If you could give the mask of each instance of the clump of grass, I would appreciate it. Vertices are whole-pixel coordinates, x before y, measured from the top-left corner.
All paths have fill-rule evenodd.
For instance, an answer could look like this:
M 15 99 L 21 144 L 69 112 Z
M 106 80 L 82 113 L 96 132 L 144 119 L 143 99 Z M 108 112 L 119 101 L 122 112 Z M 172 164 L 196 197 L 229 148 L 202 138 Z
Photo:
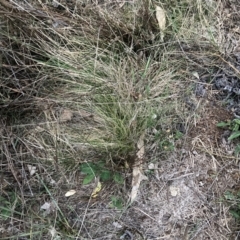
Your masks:
M 43 193 L 51 199 L 59 198 L 48 191 L 46 182 L 51 185 L 50 177 L 67 178 L 69 170 L 73 171 L 79 163 L 99 161 L 99 155 L 104 155 L 106 165 L 113 159 L 124 160 L 136 153 L 136 144 L 142 133 L 146 131 L 146 149 L 153 149 L 151 145 L 156 146 L 154 154 L 159 151 L 164 153 L 166 144 L 171 144 L 165 133 L 182 114 L 183 105 L 180 94 L 184 89 L 188 68 L 198 65 L 189 62 L 190 53 L 183 52 L 182 41 L 194 47 L 196 38 L 199 29 L 207 28 L 206 19 L 210 13 L 200 0 L 190 4 L 186 1 L 179 2 L 167 1 L 136 1 L 110 11 L 108 6 L 104 7 L 87 4 L 78 11 L 67 11 L 62 15 L 47 5 L 39 12 L 36 6 L 29 7 L 23 6 L 19 9 L 20 14 L 16 14 L 17 2 L 1 6 L 1 11 L 5 13 L 0 17 L 5 24 L 1 26 L 1 53 L 0 58 L 2 66 L 0 81 L 0 108 L 2 133 L 1 138 L 2 146 L 0 147 L 2 172 L 7 168 L 11 170 L 11 181 L 18 184 L 23 205 L 25 208 L 24 191 L 36 194 Z M 166 11 L 168 21 L 165 42 L 161 41 L 160 33 L 154 14 L 156 4 L 160 4 Z M 35 164 L 43 176 L 41 180 L 29 177 L 25 182 L 20 180 L 16 173 L 17 169 L 25 170 L 27 165 Z M 62 217 L 67 232 L 68 222 L 62 213 L 57 216 L 59 227 L 62 226 Z M 202 42 L 198 43 L 197 54 L 201 49 L 203 57 L 206 53 L 202 47 Z M 43 203 L 37 202 L 38 209 Z M 120 205 L 115 198 L 116 205 Z M 73 231 L 69 228 L 69 235 Z

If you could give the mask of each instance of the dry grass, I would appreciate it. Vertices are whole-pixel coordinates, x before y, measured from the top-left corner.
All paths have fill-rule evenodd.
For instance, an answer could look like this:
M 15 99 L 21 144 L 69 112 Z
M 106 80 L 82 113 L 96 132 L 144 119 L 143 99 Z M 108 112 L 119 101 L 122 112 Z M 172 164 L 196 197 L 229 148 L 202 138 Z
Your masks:
M 107 168 L 113 171 L 129 172 L 121 168 L 127 160 L 131 161 L 136 152 L 136 144 L 142 133 L 146 132 L 146 147 L 154 160 L 157 156 L 166 157 L 169 149 L 175 144 L 173 140 L 168 138 L 169 130 L 175 135 L 179 123 L 186 125 L 190 124 L 185 119 L 192 115 L 186 112 L 184 100 L 192 94 L 193 71 L 198 71 L 199 75 L 211 72 L 222 64 L 223 38 L 219 25 L 214 24 L 222 19 L 216 18 L 216 10 L 221 8 L 220 3 L 213 7 L 202 1 L 149 1 L 128 1 L 122 6 L 117 3 L 94 4 L 80 2 L 79 5 L 63 4 L 57 8 L 41 2 L 23 3 L 16 1 L 2 1 L 0 5 L 1 20 L 0 31 L 0 61 L 2 66 L 0 74 L 1 154 L 1 188 L 3 201 L 2 220 L 0 227 L 4 239 L 56 239 L 57 234 L 65 239 L 73 239 L 81 235 L 82 231 L 87 232 L 86 239 L 91 239 L 91 229 L 84 229 L 84 216 L 78 216 L 82 221 L 80 228 L 71 223 L 71 215 L 73 203 L 66 204 L 61 198 L 68 189 L 81 189 L 75 185 L 82 179 L 79 167 L 83 162 L 96 162 L 104 159 Z M 154 12 L 156 3 L 167 11 L 167 26 L 163 43 Z M 46 216 L 39 209 L 46 202 L 52 202 L 50 214 Z M 36 173 L 30 176 L 29 167 L 36 167 Z M 51 233 L 50 229 L 56 229 L 58 233 Z M 111 194 L 117 194 L 116 188 Z

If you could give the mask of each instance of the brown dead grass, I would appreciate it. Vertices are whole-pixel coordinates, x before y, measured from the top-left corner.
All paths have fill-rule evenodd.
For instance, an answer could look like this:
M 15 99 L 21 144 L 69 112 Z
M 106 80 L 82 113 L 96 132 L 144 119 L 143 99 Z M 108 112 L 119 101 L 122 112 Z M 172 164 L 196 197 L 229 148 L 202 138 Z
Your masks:
M 4 198 L 4 206 L 11 210 L 6 213 L 8 218 L 0 221 L 0 228 L 3 238 L 54 239 L 58 236 L 68 239 L 118 239 L 125 234 L 125 240 L 133 235 L 137 239 L 232 239 L 238 234 L 227 206 L 218 200 L 228 188 L 237 188 L 239 179 L 235 158 L 220 147 L 221 131 L 214 125 L 219 121 L 226 120 L 232 116 L 212 98 L 195 100 L 199 109 L 187 109 L 187 101 L 192 95 L 192 84 L 197 82 L 192 76 L 193 71 L 198 71 L 199 77 L 224 67 L 234 46 L 238 30 L 230 23 L 231 31 L 226 35 L 227 20 L 235 21 L 236 13 L 227 13 L 238 7 L 238 3 L 227 5 L 218 1 L 215 6 L 219 11 L 215 15 L 217 24 L 212 28 L 211 16 L 213 9 L 201 1 L 188 7 L 173 1 L 165 1 L 161 4 L 157 1 L 129 2 L 122 6 L 117 3 L 94 4 L 84 3 L 77 5 L 70 3 L 64 3 L 57 9 L 51 5 L 40 2 L 31 2 L 32 6 L 15 1 L 9 2 L 4 0 L 0 4 L 2 22 L 1 26 L 1 98 L 0 109 L 1 117 L 1 194 Z M 96 183 L 85 186 L 81 185 L 83 177 L 79 170 L 79 165 L 83 162 L 98 161 L 106 158 L 107 168 L 121 173 L 125 177 L 124 185 L 119 186 L 114 183 L 106 183 L 96 199 L 90 197 Z M 131 169 L 126 168 L 135 153 L 137 140 L 145 128 L 147 128 L 146 140 L 147 158 L 144 169 L 150 180 L 143 183 L 137 201 L 130 206 L 126 206 L 131 186 Z M 165 42 L 161 42 L 153 7 L 156 3 L 168 10 L 168 23 Z M 124 123 L 124 113 L 131 121 L 131 125 L 121 129 L 120 135 L 112 134 L 117 120 L 111 121 L 116 116 Z M 186 140 L 174 141 L 173 137 L 180 122 L 186 130 Z M 114 103 L 120 106 L 116 115 L 112 115 L 112 111 L 103 112 L 103 104 L 109 103 L 109 99 Z M 120 211 L 112 206 L 111 196 L 117 196 L 123 203 L 124 208 Z M 74 189 L 78 192 L 73 197 L 65 198 L 64 194 L 70 189 Z M 169 154 L 164 149 L 172 144 L 176 146 L 176 153 Z M 50 203 L 49 214 L 39 209 L 45 202 Z M 171 187 L 179 189 L 180 193 L 173 197 L 170 191 Z M 36 174 L 30 175 L 29 166 L 36 166 Z M 150 162 L 155 163 L 153 171 L 147 168 Z M 126 138 L 122 138 L 124 131 L 131 129 Z M 234 39 L 231 46 L 227 45 L 229 38 Z M 144 122 L 149 114 L 153 116 L 149 121 Z M 130 145 L 131 153 L 124 152 Z M 101 104 L 94 107 L 96 102 Z M 89 144 L 98 141 L 95 145 Z

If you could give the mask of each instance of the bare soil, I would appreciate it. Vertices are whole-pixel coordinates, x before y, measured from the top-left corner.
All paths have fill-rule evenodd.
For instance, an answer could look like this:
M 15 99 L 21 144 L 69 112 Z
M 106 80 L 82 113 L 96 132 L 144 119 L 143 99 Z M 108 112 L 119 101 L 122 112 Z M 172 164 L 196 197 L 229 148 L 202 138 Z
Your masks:
M 83 202 L 78 200 L 75 204 L 75 213 L 72 220 L 78 227 L 82 227 L 81 235 L 88 239 L 90 235 L 92 239 L 209 239 L 239 239 L 232 229 L 235 224 L 234 220 L 228 211 L 228 206 L 224 204 L 223 198 L 224 194 L 227 190 L 235 191 L 239 184 L 239 168 L 238 163 L 229 150 L 230 146 L 224 145 L 223 138 L 224 130 L 217 128 L 216 125 L 219 121 L 225 121 L 232 118 L 232 114 L 219 105 L 217 102 L 208 100 L 198 99 L 203 106 L 195 125 L 189 131 L 185 137 L 185 143 L 182 148 L 177 150 L 165 161 L 159 160 L 155 162 L 154 169 L 149 172 L 147 162 L 145 165 L 145 172 L 148 176 L 149 180 L 142 183 L 137 200 L 123 211 L 118 211 L 111 208 L 107 200 L 109 194 L 119 194 L 113 189 L 109 188 L 103 190 L 98 199 L 88 202 Z M 122 189 L 121 195 L 128 194 L 127 189 Z M 78 219 L 84 217 L 84 223 L 78 221 Z

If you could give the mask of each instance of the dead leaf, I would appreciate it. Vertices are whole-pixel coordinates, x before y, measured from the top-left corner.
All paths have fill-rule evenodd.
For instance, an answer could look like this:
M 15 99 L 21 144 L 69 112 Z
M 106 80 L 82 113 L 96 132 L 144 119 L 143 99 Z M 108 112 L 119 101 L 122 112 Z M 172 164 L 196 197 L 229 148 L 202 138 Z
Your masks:
M 132 188 L 132 190 L 130 195 L 131 203 L 136 199 L 137 195 L 140 185 L 141 181 L 144 180 L 148 180 L 148 178 L 143 174 L 142 173 L 139 167 L 134 167 L 133 170 Z
M 30 175 L 31 176 L 35 174 L 37 170 L 36 171 L 37 168 L 36 167 L 31 165 L 27 165 Z
M 157 119 L 157 115 L 155 114 L 153 114 L 152 117 L 152 119 Z
M 199 74 L 196 72 L 192 72 L 192 75 L 198 79 L 199 81 L 200 79 Z
M 68 197 L 73 195 L 77 192 L 74 190 L 69 190 L 65 195 L 65 197 Z
M 160 30 L 164 31 L 166 26 L 166 18 L 164 9 L 159 6 L 156 6 L 156 16 L 159 26 Z
M 136 155 L 137 157 L 135 160 L 135 165 L 133 168 L 132 188 L 130 196 L 130 199 L 131 203 L 136 199 L 139 187 L 142 180 L 147 180 L 148 178 L 143 174 L 141 170 L 142 168 L 142 161 L 144 157 L 145 151 L 144 145 L 144 141 L 145 133 L 143 133 L 140 137 L 137 144 L 138 151 Z
M 48 210 L 51 206 L 52 205 L 48 202 L 46 202 L 39 208 L 42 210 Z
M 155 165 L 152 163 L 151 162 L 148 166 L 149 171 L 150 170 L 154 170 L 155 169 Z
M 165 30 L 166 26 L 166 17 L 164 9 L 159 6 L 156 6 L 156 16 L 160 30 L 162 31 L 161 33 L 161 37 L 163 41 L 164 36 L 163 31 Z
M 137 145 L 138 151 L 136 155 L 137 155 L 138 159 L 142 160 L 144 156 L 145 152 L 144 143 L 145 131 L 140 137 L 137 143 Z
M 126 2 L 127 1 L 120 1 L 122 0 L 118 1 L 119 3 L 118 4 L 120 9 L 123 7 Z
M 169 188 L 171 196 L 175 196 L 174 197 L 180 194 L 180 189 L 178 187 L 170 186 L 170 188 Z
M 129 169 L 129 165 L 127 161 L 124 161 L 124 165 L 125 169 Z
M 52 185 L 56 185 L 56 181 L 55 180 L 51 178 L 50 182 L 48 182 Z
M 40 127 L 41 126 L 37 126 L 35 129 L 35 132 L 40 133 L 45 131 L 45 129 Z
M 40 208 L 40 210 L 45 210 L 44 214 L 45 216 L 49 214 L 50 214 L 50 213 L 55 211 L 57 207 L 55 203 L 53 201 L 51 202 L 45 202 Z
M 113 225 L 114 227 L 119 229 L 122 228 L 122 224 L 121 226 L 118 222 L 113 222 Z
M 71 120 L 73 116 L 73 112 L 71 111 L 72 110 L 64 109 L 61 114 L 59 118 L 59 121 L 62 122 L 71 121 Z
M 102 186 L 100 181 L 99 180 L 95 189 L 94 189 L 91 195 L 92 198 L 96 198 L 98 194 L 101 190 Z
M 45 202 L 40 208 L 42 210 L 44 210 L 44 214 L 45 216 L 49 214 L 53 211 L 54 211 L 54 209 L 53 205 L 49 202 Z
M 53 240 L 54 239 L 56 238 L 54 238 L 57 234 L 57 233 L 56 229 L 52 226 L 49 228 L 49 232 L 51 235 Z

